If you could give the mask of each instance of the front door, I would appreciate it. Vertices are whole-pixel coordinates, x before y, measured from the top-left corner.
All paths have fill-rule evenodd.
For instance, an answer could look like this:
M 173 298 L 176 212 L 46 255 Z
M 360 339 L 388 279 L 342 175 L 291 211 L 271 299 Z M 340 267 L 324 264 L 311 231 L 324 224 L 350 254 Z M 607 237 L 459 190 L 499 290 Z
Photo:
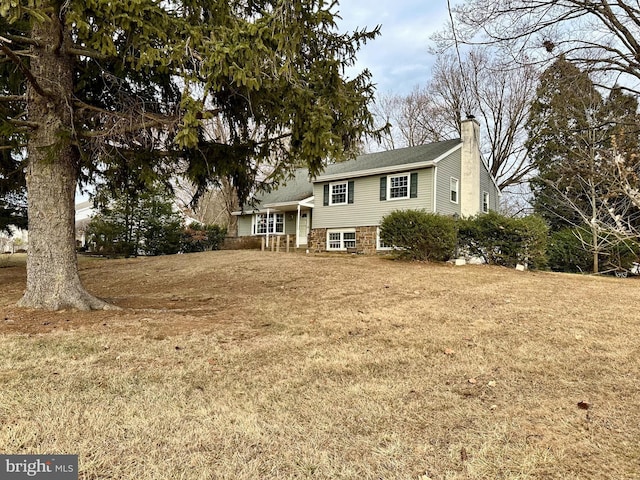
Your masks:
M 307 245 L 308 223 L 308 213 L 303 211 L 300 215 L 300 219 L 298 233 L 298 245 Z

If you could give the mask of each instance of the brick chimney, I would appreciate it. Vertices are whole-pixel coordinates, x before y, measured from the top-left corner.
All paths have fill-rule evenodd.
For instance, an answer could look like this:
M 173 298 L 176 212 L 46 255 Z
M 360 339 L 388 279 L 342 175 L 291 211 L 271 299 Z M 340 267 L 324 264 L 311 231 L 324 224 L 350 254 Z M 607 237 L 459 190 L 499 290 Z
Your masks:
M 476 215 L 481 211 L 480 174 L 481 163 L 479 141 L 480 129 L 480 125 L 473 117 L 469 117 L 461 122 L 461 138 L 463 143 L 461 155 L 460 205 L 460 212 L 462 217 L 467 217 Z

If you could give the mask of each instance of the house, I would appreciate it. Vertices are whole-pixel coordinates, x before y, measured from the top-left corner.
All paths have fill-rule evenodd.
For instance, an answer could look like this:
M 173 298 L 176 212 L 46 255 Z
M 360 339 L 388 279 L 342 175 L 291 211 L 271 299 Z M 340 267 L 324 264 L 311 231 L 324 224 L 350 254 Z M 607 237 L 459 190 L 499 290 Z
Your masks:
M 28 230 L 15 227 L 10 224 L 9 229 L 11 233 L 0 231 L 0 254 L 5 253 L 15 253 L 21 251 L 26 250 L 28 246 Z
M 277 189 L 256 199 L 256 206 L 238 212 L 238 236 L 264 236 L 268 242 L 274 236 L 293 235 L 296 246 L 316 251 L 342 251 L 353 250 L 365 253 L 373 253 L 390 248 L 380 242 L 379 227 L 383 217 L 395 210 L 416 209 L 447 215 L 467 217 L 498 208 L 500 192 L 480 154 L 479 145 L 479 123 L 474 119 L 467 119 L 461 123 L 462 138 L 383 152 L 362 155 L 353 160 L 327 166 L 323 173 L 311 180 L 306 170 L 297 170 L 293 178 Z
M 86 230 L 95 212 L 94 205 L 92 200 L 84 200 L 75 204 L 75 219 L 76 245 L 79 247 L 85 247 L 87 242 L 86 234 Z

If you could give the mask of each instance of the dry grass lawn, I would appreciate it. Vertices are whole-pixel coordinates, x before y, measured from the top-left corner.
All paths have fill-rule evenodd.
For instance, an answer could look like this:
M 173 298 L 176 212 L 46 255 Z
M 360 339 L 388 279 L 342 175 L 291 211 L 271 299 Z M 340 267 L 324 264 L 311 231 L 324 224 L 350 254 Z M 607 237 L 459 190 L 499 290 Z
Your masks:
M 640 479 L 640 280 L 517 271 L 484 266 L 453 267 L 442 265 L 397 262 L 373 257 L 244 252 L 221 252 L 126 260 L 84 260 L 80 272 L 90 291 L 124 308 L 120 311 L 51 313 L 14 308 L 25 285 L 23 265 L 0 267 L 0 452 L 13 454 L 44 453 L 79 454 L 81 479 L 442 479 Z

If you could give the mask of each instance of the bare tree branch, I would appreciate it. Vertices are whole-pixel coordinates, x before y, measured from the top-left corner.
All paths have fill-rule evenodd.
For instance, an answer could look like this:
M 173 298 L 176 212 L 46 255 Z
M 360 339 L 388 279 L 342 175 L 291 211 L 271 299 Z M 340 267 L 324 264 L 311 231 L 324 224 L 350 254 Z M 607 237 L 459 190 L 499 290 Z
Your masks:
M 0 102 L 26 102 L 27 100 L 25 96 L 21 95 L 0 95 Z
M 621 74 L 636 82 L 640 81 L 640 9 L 637 1 L 615 0 L 470 0 L 453 9 L 456 22 L 455 32 L 450 28 L 434 36 L 440 50 L 451 47 L 460 42 L 471 44 L 500 44 L 511 50 L 516 61 L 533 63 L 561 55 L 590 71 L 598 71 L 604 74 Z M 640 94 L 640 86 L 626 85 L 632 91 Z M 528 56 L 523 55 L 525 51 L 529 52 Z

